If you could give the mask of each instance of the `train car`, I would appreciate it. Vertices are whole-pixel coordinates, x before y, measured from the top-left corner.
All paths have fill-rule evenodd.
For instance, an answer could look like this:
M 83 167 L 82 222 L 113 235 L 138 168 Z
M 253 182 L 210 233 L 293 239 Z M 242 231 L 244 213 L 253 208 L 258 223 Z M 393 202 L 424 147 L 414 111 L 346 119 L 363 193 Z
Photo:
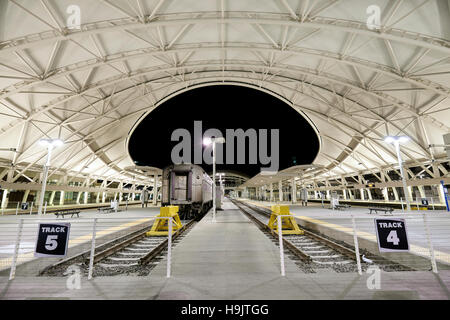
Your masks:
M 178 164 L 171 165 L 163 169 L 162 178 L 162 206 L 173 205 L 179 206 L 179 215 L 181 220 L 192 219 L 198 219 L 205 214 L 212 205 L 212 189 L 213 181 L 200 166 L 191 164 Z

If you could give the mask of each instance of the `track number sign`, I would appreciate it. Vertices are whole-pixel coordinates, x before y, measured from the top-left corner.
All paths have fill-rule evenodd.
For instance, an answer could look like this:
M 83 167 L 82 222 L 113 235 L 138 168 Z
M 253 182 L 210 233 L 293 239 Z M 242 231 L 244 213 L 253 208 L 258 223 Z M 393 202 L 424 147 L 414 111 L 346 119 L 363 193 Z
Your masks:
M 379 249 L 380 252 L 390 252 L 409 251 L 409 246 L 407 236 L 406 224 L 404 219 L 375 219 L 375 228 L 377 233 L 377 237 Z
M 39 226 L 38 234 L 35 252 L 34 256 L 39 257 L 63 257 L 66 255 L 69 239 L 70 223 L 40 223 Z

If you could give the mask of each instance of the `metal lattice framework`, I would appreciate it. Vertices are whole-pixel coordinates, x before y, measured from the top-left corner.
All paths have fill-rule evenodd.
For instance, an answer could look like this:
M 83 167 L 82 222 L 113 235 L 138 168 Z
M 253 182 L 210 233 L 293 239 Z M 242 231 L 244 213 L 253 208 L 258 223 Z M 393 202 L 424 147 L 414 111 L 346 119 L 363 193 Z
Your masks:
M 448 173 L 440 162 L 448 161 L 442 148 L 428 147 L 434 144 L 442 144 L 442 135 L 450 131 L 449 75 L 450 71 L 450 13 L 448 1 L 435 0 L 386 1 L 376 0 L 320 0 L 316 1 L 270 0 L 251 2 L 236 0 L 201 1 L 195 0 L 81 0 L 77 1 L 53 0 L 1 0 L 0 8 L 0 148 L 17 148 L 17 153 L 1 151 L 2 178 L 9 172 L 8 181 L 14 182 L 33 168 L 37 170 L 44 164 L 46 152 L 36 142 L 43 137 L 59 137 L 66 142 L 64 147 L 55 151 L 50 176 L 61 173 L 130 181 L 138 179 L 123 169 L 134 164 L 127 151 L 128 134 L 138 120 L 175 94 L 200 86 L 218 84 L 243 85 L 266 91 L 282 99 L 308 118 L 316 126 L 322 146 L 314 163 L 324 167 L 315 174 L 315 179 L 349 176 L 357 172 L 375 173 L 381 170 L 395 170 L 396 157 L 393 147 L 382 142 L 385 135 L 408 135 L 413 140 L 402 148 L 402 155 L 407 164 L 421 168 L 433 178 Z M 381 27 L 369 29 L 367 7 L 377 5 L 380 9 Z M 72 15 L 67 9 L 74 3 L 78 6 L 81 20 L 79 28 L 67 27 Z

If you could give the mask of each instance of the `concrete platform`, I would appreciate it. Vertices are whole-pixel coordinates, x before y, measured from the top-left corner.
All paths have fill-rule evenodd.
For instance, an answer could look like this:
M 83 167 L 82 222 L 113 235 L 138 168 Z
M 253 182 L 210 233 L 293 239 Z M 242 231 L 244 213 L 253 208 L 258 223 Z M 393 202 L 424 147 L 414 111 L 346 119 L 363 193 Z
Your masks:
M 320 232 L 324 234 L 347 243 L 353 246 L 353 233 L 351 217 L 355 217 L 358 238 L 360 243 L 360 247 L 368 250 L 375 254 L 379 254 L 374 224 L 374 218 L 402 218 L 406 220 L 411 253 L 425 259 L 419 259 L 412 261 L 414 257 L 410 256 L 405 258 L 405 254 L 382 254 L 385 256 L 398 262 L 402 262 L 413 267 L 415 266 L 420 270 L 428 270 L 432 267 L 429 262 L 429 251 L 428 240 L 424 225 L 423 214 L 427 215 L 428 226 L 431 234 L 432 243 L 435 251 L 436 260 L 439 265 L 440 269 L 450 269 L 450 213 L 442 210 L 430 211 L 413 211 L 409 213 L 405 213 L 400 210 L 394 210 L 393 215 L 375 214 L 369 214 L 368 208 L 354 207 L 344 210 L 330 210 L 326 204 L 324 209 L 320 203 L 308 203 L 308 206 L 284 202 L 290 206 L 290 211 L 295 217 L 298 223 L 306 227 Z M 244 200 L 251 204 L 265 208 L 270 209 L 271 205 L 276 203 L 248 200 Z
M 279 250 L 275 244 L 268 238 L 236 207 L 226 199 L 222 211 L 217 211 L 216 223 L 212 223 L 212 213 L 208 214 L 173 250 L 173 265 L 172 270 L 173 280 L 183 286 L 187 294 L 201 294 L 201 299 L 209 297 L 215 299 L 228 298 L 241 295 L 248 291 L 261 291 L 260 299 L 264 297 L 264 291 L 273 285 L 272 280 L 280 278 L 280 265 Z M 160 264 L 152 273 L 152 277 L 164 277 L 166 271 L 165 264 Z M 290 260 L 286 260 L 286 272 L 291 273 L 298 272 L 298 267 Z
M 343 300 L 388 300 L 399 299 L 403 300 L 418 299 L 449 300 L 450 272 L 446 271 L 436 275 L 426 272 L 381 273 L 381 289 L 368 289 L 366 283 L 369 275 L 347 274 L 288 274 L 283 279 L 280 275 L 258 280 L 245 280 L 241 277 L 228 279 L 227 290 L 223 290 L 224 285 L 216 290 L 213 285 L 219 282 L 226 283 L 225 278 L 219 278 L 213 283 L 204 282 L 207 278 L 199 277 L 192 279 L 174 276 L 170 278 L 150 276 L 145 278 L 139 277 L 122 276 L 110 278 L 95 278 L 89 282 L 84 276 L 81 281 L 80 289 L 67 289 L 67 278 L 23 277 L 8 282 L 7 277 L 0 277 L 0 300 L 10 300 L 14 299 L 27 300 L 33 299 L 102 300 L 212 300 L 220 299 L 235 300 Z
M 0 277 L 0 299 L 188 299 L 286 299 L 428 299 L 450 299 L 450 271 L 443 271 L 438 276 L 430 272 L 381 272 L 380 289 L 369 290 L 366 283 L 371 274 L 338 273 L 327 271 L 310 274 L 303 273 L 286 255 L 286 277 L 281 277 L 280 272 L 279 251 L 276 245 L 227 200 L 222 211 L 218 211 L 216 224 L 211 222 L 211 212 L 188 233 L 173 249 L 172 272 L 171 278 L 166 278 L 166 259 L 162 260 L 147 277 L 118 276 L 114 277 L 99 277 L 89 281 L 83 276 L 80 289 L 68 289 L 66 284 L 67 278 L 59 277 L 19 277 L 9 283 L 5 277 Z

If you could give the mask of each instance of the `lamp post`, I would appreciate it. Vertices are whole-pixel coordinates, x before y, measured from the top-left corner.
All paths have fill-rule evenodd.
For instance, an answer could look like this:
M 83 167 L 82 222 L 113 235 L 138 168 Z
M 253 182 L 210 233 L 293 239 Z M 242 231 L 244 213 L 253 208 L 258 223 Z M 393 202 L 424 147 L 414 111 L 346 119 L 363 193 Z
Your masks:
M 39 201 L 38 211 L 38 215 L 42 215 L 42 209 L 44 201 L 46 185 L 47 181 L 49 167 L 50 165 L 51 153 L 53 149 L 54 148 L 60 146 L 64 144 L 62 140 L 58 139 L 41 139 L 40 141 L 39 139 L 39 144 L 44 147 L 47 147 L 47 158 L 46 163 L 44 167 L 44 171 L 42 184 L 41 195 Z
M 407 211 L 410 211 L 411 209 L 409 195 L 407 187 L 406 178 L 403 168 L 401 155 L 400 152 L 400 143 L 404 143 L 409 142 L 410 138 L 406 136 L 389 136 L 385 137 L 384 141 L 388 143 L 393 143 L 395 147 L 397 155 L 397 158 L 399 166 L 402 179 L 404 193 L 407 207 Z
M 222 178 L 224 175 L 224 173 L 218 173 L 219 178 L 219 182 L 220 190 L 221 194 L 224 195 L 223 179 Z
M 213 217 L 212 221 L 216 223 L 216 143 L 225 143 L 225 138 L 221 137 L 211 137 L 213 138 L 205 137 L 203 141 L 204 145 L 208 145 L 212 144 L 213 158 L 213 196 L 212 194 L 213 200 Z

